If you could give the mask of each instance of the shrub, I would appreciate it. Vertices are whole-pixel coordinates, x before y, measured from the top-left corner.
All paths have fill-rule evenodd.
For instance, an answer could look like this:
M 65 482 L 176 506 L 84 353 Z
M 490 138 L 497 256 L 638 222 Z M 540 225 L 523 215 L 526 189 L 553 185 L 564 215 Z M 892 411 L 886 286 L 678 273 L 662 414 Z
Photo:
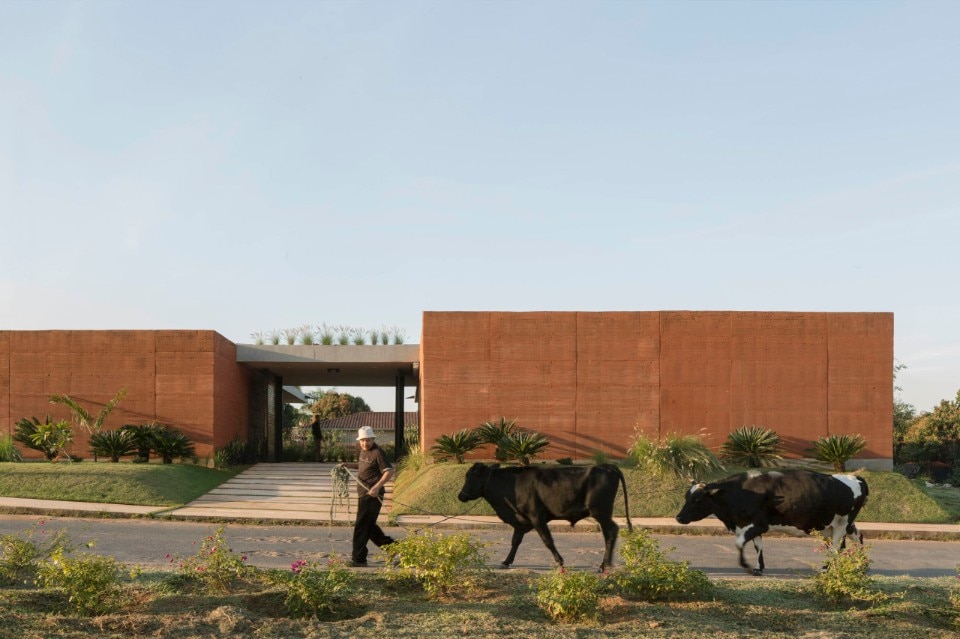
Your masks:
M 387 578 L 397 580 L 412 580 L 418 583 L 431 598 L 439 598 L 455 593 L 470 594 L 476 591 L 483 583 L 488 571 L 485 565 L 487 559 L 483 551 L 484 546 L 465 533 L 445 535 L 428 531 L 410 535 L 381 548 L 387 563 L 386 568 Z
M 56 548 L 48 560 L 39 566 L 37 583 L 46 588 L 55 588 L 63 590 L 74 610 L 82 615 L 95 615 L 110 612 L 118 608 L 123 600 L 123 592 L 119 582 L 124 566 L 113 557 L 82 553 L 74 557 L 67 557 L 63 548 Z
M 257 460 L 258 453 L 256 444 L 252 442 L 234 438 L 223 447 L 215 450 L 214 455 L 214 464 L 216 468 L 225 468 L 235 466 L 251 464 Z
M 464 456 L 475 449 L 479 446 L 479 441 L 475 433 L 468 429 L 463 429 L 450 435 L 445 434 L 438 437 L 435 444 L 431 448 L 434 456 L 442 458 L 452 457 L 461 465 L 464 461 Z
M 316 563 L 299 560 L 293 563 L 288 572 L 278 574 L 270 580 L 282 589 L 285 595 L 284 602 L 288 612 L 295 617 L 316 617 L 322 619 L 330 616 L 347 597 L 354 584 L 354 576 L 340 561 L 331 561 L 325 570 Z
M 208 593 L 219 593 L 226 592 L 232 584 L 246 578 L 251 570 L 246 563 L 246 556 L 234 553 L 229 547 L 224 538 L 224 529 L 222 525 L 214 534 L 204 538 L 199 552 L 195 556 L 179 560 L 178 573 L 187 581 L 199 584 L 201 590 Z
M 149 461 L 151 452 L 154 448 L 155 438 L 156 434 L 162 431 L 164 427 L 155 422 L 141 424 L 127 424 L 121 427 L 121 431 L 130 432 L 136 447 L 137 453 L 137 459 L 144 462 Z
M 501 442 L 517 430 L 516 424 L 516 420 L 508 422 L 505 417 L 501 417 L 498 421 L 489 421 L 482 424 L 475 430 L 479 445 L 487 444 L 491 444 L 495 446 L 494 456 L 497 461 L 507 461 L 501 446 Z
M 138 450 L 137 443 L 133 434 L 128 430 L 126 431 L 122 430 L 117 430 L 101 431 L 90 435 L 89 441 L 92 452 L 96 455 L 101 455 L 110 458 L 111 463 L 118 463 L 120 457 L 129 455 Z
M 0 462 L 18 462 L 22 461 L 21 454 L 14 444 L 14 440 L 12 436 L 4 434 L 5 435 L 0 435 Z
M 753 468 L 776 466 L 778 461 L 782 459 L 781 437 L 772 430 L 757 426 L 743 426 L 730 433 L 721 448 L 721 457 L 731 464 Z
M 522 465 L 529 465 L 532 458 L 536 456 L 550 444 L 548 438 L 539 432 L 531 431 L 515 431 L 501 440 L 500 446 L 503 457 L 507 461 L 515 459 Z
M 698 478 L 723 467 L 717 458 L 702 442 L 699 436 L 671 433 L 662 441 L 655 441 L 640 434 L 636 438 L 630 450 L 630 455 L 637 460 L 638 465 L 656 474 L 663 476 L 674 476 L 689 480 Z
M 646 529 L 636 528 L 631 532 L 626 532 L 621 537 L 620 553 L 625 565 L 613 573 L 612 578 L 622 596 L 629 598 L 637 598 L 647 600 L 667 600 L 710 595 L 713 586 L 703 571 L 690 569 L 688 562 L 677 562 L 668 560 L 665 553 L 659 549 L 659 542 L 651 536 Z
M 153 450 L 161 457 L 163 464 L 171 464 L 174 458 L 185 458 L 193 456 L 195 453 L 192 441 L 185 435 L 181 432 L 162 425 L 153 436 Z
M 583 572 L 569 572 L 561 567 L 537 579 L 534 584 L 537 604 L 553 621 L 563 623 L 575 623 L 585 621 L 596 621 L 598 617 L 599 600 L 606 590 L 608 585 L 596 574 Z
M 43 528 L 44 522 L 42 519 L 33 529 L 29 529 L 19 534 L 8 534 L 0 538 L 0 585 L 29 584 L 36 579 L 41 561 L 49 559 L 56 550 L 69 550 L 69 541 L 64 530 L 48 536 Z M 41 536 L 41 543 L 34 540 L 38 531 Z
M 819 438 L 809 450 L 817 460 L 832 464 L 836 472 L 844 472 L 846 462 L 855 456 L 865 448 L 867 442 L 860 434 L 845 435 L 831 435 Z
M 842 550 L 835 551 L 831 549 L 828 541 L 822 540 L 817 552 L 831 553 L 824 567 L 814 578 L 814 590 L 817 595 L 833 604 L 838 604 L 848 601 L 859 601 L 873 603 L 881 603 L 888 597 L 876 589 L 873 579 L 868 576 L 870 561 L 867 546 L 858 544 L 851 545 Z
M 44 422 L 40 422 L 35 416 L 31 419 L 23 418 L 17 422 L 13 439 L 31 449 L 40 451 L 48 461 L 54 461 L 59 455 L 67 456 L 66 448 L 73 439 L 72 426 L 66 421 L 50 422 L 50 416 L 46 415 Z

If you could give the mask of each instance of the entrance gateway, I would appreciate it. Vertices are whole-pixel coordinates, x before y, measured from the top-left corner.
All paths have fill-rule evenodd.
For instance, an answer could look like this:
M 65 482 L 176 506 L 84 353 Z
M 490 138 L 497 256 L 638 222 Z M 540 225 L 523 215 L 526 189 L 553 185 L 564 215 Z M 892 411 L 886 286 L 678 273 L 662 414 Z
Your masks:
M 262 374 L 268 387 L 284 390 L 266 394 L 278 406 L 289 392 L 286 388 L 291 386 L 362 387 L 393 387 L 395 391 L 394 421 L 395 449 L 398 455 L 402 453 L 404 444 L 404 400 L 406 387 L 415 387 L 419 397 L 419 366 L 420 348 L 419 344 L 386 345 L 257 345 L 237 344 L 236 362 Z M 279 462 L 282 438 L 279 423 L 280 407 L 270 411 L 278 417 L 266 424 L 267 457 Z

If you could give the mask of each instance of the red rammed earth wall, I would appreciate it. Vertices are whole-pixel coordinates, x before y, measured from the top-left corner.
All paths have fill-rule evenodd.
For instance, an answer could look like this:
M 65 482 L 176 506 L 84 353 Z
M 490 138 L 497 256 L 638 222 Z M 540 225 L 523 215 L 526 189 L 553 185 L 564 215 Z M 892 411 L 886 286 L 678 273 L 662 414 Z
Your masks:
M 546 435 L 552 442 L 546 458 L 585 458 L 598 451 L 622 457 L 638 431 L 655 438 L 672 432 L 702 434 L 710 447 L 717 448 L 731 431 L 746 424 L 773 428 L 784 440 L 790 457 L 803 457 L 811 442 L 822 435 L 860 433 L 869 443 L 861 458 L 889 460 L 892 456 L 893 369 L 893 313 L 661 312 L 424 312 L 421 345 L 421 429 L 428 447 L 438 436 L 503 416 Z
M 16 421 L 24 417 L 43 418 L 48 413 L 55 419 L 70 419 L 69 409 L 48 403 L 52 394 L 68 394 L 94 415 L 124 386 L 128 392 L 107 419 L 103 429 L 115 429 L 125 424 L 157 421 L 179 429 L 194 441 L 198 456 L 202 458 L 240 433 L 245 433 L 248 426 L 249 373 L 236 362 L 236 346 L 214 331 L 0 331 L 0 432 L 13 434 Z M 75 427 L 72 453 L 89 459 L 88 435 L 84 430 Z M 33 451 L 23 451 L 32 456 L 40 456 Z

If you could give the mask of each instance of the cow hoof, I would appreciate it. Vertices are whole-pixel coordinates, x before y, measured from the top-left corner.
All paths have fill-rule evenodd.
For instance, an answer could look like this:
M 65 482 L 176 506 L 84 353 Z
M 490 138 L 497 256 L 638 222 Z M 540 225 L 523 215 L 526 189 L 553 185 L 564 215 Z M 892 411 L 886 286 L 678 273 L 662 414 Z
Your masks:
M 763 576 L 763 570 L 758 568 L 754 568 L 753 570 L 752 568 L 751 574 L 754 576 Z
M 499 567 L 499 568 L 504 570 L 512 568 L 511 567 L 511 565 L 506 563 L 501 563 Z

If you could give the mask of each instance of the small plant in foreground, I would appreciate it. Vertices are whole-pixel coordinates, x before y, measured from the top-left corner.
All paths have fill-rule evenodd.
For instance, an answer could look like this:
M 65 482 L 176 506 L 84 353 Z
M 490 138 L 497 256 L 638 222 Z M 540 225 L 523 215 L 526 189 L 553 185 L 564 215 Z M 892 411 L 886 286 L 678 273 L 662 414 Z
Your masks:
M 15 445 L 12 436 L 5 434 L 0 436 L 0 462 L 18 462 L 22 461 L 22 457 Z
M 846 601 L 858 601 L 872 603 L 883 603 L 888 597 L 876 589 L 873 579 L 868 574 L 870 562 L 867 546 L 856 544 L 835 552 L 831 551 L 829 543 L 823 539 L 817 551 L 830 554 L 824 567 L 814 578 L 814 589 L 817 595 L 834 604 L 839 604 Z
M 279 586 L 285 593 L 285 606 L 291 615 L 297 617 L 316 617 L 321 619 L 332 615 L 337 605 L 346 599 L 354 583 L 354 577 L 341 561 L 331 560 L 325 568 L 313 562 L 299 560 L 292 563 L 290 570 L 276 575 L 272 580 L 274 584 Z
M 721 445 L 721 455 L 724 460 L 732 464 L 753 468 L 775 466 L 782 458 L 781 439 L 777 433 L 772 430 L 758 426 L 742 426 L 729 434 L 726 441 Z
M 75 612 L 84 615 L 95 615 L 110 612 L 117 609 L 123 602 L 123 590 L 119 582 L 125 566 L 112 557 L 83 553 L 73 557 L 67 556 L 63 548 L 57 548 L 48 560 L 40 565 L 38 573 L 37 583 L 46 588 L 54 588 L 63 590 Z M 135 568 L 131 572 L 131 577 L 136 577 L 139 571 Z
M 621 537 L 620 553 L 625 565 L 613 573 L 612 578 L 618 590 L 624 597 L 648 600 L 668 600 L 707 596 L 712 593 L 713 587 L 706 574 L 699 570 L 691 569 L 688 562 L 679 562 L 667 560 L 665 553 L 659 549 L 659 542 L 651 536 L 646 529 L 636 528 L 631 532 L 623 533 Z
M 0 537 L 0 585 L 29 584 L 36 579 L 41 561 L 49 559 L 56 550 L 69 550 L 69 542 L 66 532 L 62 530 L 49 536 L 43 527 L 46 521 L 40 520 L 34 527 L 19 534 L 10 534 Z M 39 535 L 40 541 L 34 540 Z
M 599 599 L 608 590 L 608 585 L 598 574 L 583 572 L 570 572 L 561 567 L 537 579 L 534 584 L 537 604 L 553 621 L 563 623 L 576 623 L 584 621 L 596 621 L 598 617 Z
M 198 583 L 203 591 L 209 593 L 225 593 L 233 583 L 245 579 L 252 570 L 246 563 L 246 556 L 235 553 L 229 547 L 224 538 L 224 529 L 221 525 L 214 534 L 204 538 L 200 550 L 195 556 L 180 560 L 177 572 L 188 581 Z
M 455 593 L 468 594 L 476 592 L 484 582 L 488 571 L 485 565 L 487 558 L 483 551 L 484 545 L 465 533 L 445 535 L 428 531 L 411 535 L 382 548 L 387 563 L 385 568 L 388 579 L 416 581 L 431 598 L 438 598 Z

